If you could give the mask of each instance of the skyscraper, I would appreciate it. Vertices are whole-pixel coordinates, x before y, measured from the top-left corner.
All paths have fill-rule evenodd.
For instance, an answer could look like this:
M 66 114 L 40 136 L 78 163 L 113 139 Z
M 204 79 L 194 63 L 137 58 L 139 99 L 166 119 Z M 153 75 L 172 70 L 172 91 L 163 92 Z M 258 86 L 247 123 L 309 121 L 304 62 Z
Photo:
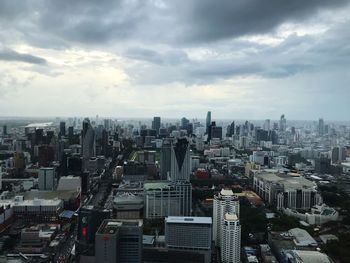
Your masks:
M 225 213 L 223 220 L 221 238 L 221 262 L 226 263 L 239 263 L 240 261 L 241 236 L 241 228 L 239 220 L 236 214 Z
M 155 130 L 156 130 L 156 134 L 158 135 L 159 134 L 159 130 L 161 126 L 161 118 L 159 117 L 154 117 L 152 123 L 152 129 Z
M 263 126 L 263 129 L 267 131 L 270 131 L 270 119 L 266 119 Z
M 187 129 L 187 125 L 191 122 L 186 118 L 184 117 L 182 118 L 181 119 L 181 129 Z
M 60 121 L 60 130 L 59 128 L 60 132 L 59 130 L 60 136 L 65 136 L 66 134 L 66 124 L 63 120 L 61 123 Z
M 216 126 L 212 126 L 211 129 L 211 138 L 209 139 L 217 138 L 215 139 L 220 139 L 221 141 L 222 137 L 222 127 Z
M 209 111 L 207 112 L 206 121 L 206 132 L 208 135 L 209 129 L 210 124 L 211 126 L 211 111 Z
M 89 256 L 93 256 L 95 252 L 95 235 L 100 225 L 105 219 L 110 217 L 110 211 L 106 210 L 101 210 L 97 209 L 92 206 L 84 206 L 79 209 L 78 226 L 78 230 L 76 242 L 76 249 L 78 257 L 78 262 L 84 262 L 81 257 Z
M 282 132 L 285 132 L 286 130 L 286 119 L 284 114 L 282 114 L 280 118 L 279 126 L 279 130 Z
M 171 169 L 170 174 L 172 182 L 173 181 L 179 181 L 177 180 L 185 181 L 189 181 L 190 177 L 191 170 L 190 163 L 190 156 L 189 141 L 185 138 L 181 138 L 176 141 L 172 147 L 171 160 Z
M 7 135 L 7 127 L 5 124 L 3 127 L 3 135 Z
M 320 117 L 318 124 L 318 134 L 319 136 L 323 136 L 324 134 L 325 129 L 324 124 L 324 120 L 321 118 Z
M 220 246 L 221 234 L 221 226 L 223 223 L 224 219 L 224 215 L 227 213 L 235 214 L 239 217 L 239 203 L 238 198 L 237 196 L 233 194 L 232 190 L 230 190 L 222 189 L 221 192 L 214 196 L 213 207 L 213 239 L 215 243 L 216 246 Z
M 227 131 L 227 137 L 232 137 L 235 133 L 235 122 L 233 121 L 229 126 L 228 124 Z
M 171 140 L 169 139 L 164 139 L 162 144 L 160 158 L 160 179 L 163 180 L 167 180 L 168 178 L 168 174 L 170 177 L 171 165 L 171 159 L 172 147 Z
M 95 156 L 95 132 L 90 123 L 89 119 L 87 118 L 83 120 L 82 140 L 82 148 L 83 166 L 83 170 L 87 169 L 89 160 L 90 158 Z

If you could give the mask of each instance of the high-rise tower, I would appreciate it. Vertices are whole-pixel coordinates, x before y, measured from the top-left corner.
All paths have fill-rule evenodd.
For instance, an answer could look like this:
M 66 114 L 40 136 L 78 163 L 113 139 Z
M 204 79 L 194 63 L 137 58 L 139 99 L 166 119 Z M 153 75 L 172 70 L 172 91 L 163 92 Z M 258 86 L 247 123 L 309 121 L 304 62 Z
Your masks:
M 206 121 L 206 132 L 208 135 L 209 129 L 210 124 L 211 126 L 211 111 L 209 111 L 207 112 Z
M 318 124 L 318 134 L 319 136 L 323 136 L 324 134 L 325 129 L 324 124 L 324 120 L 321 118 L 320 117 Z
M 221 262 L 226 263 L 239 263 L 240 261 L 241 236 L 241 228 L 239 220 L 236 214 L 225 213 L 223 220 L 221 238 Z
M 237 196 L 233 194 L 232 190 L 230 190 L 222 189 L 221 192 L 214 196 L 213 207 L 213 239 L 215 243 L 216 246 L 220 246 L 221 234 L 221 227 L 224 221 L 224 216 L 226 213 L 235 214 L 239 217 L 239 201 Z
M 94 156 L 95 156 L 95 132 L 92 127 L 88 118 L 87 118 L 83 120 L 82 140 L 82 148 L 83 166 L 83 170 L 87 169 L 88 163 L 90 158 Z
M 159 135 L 159 130 L 161 126 L 161 118 L 159 117 L 154 117 L 152 123 L 152 129 L 155 130 L 156 130 L 156 134 Z
M 171 160 L 171 169 L 170 174 L 172 182 L 173 181 L 189 181 L 190 179 L 191 168 L 190 165 L 190 158 L 189 141 L 185 138 L 181 138 L 177 140 L 172 147 Z

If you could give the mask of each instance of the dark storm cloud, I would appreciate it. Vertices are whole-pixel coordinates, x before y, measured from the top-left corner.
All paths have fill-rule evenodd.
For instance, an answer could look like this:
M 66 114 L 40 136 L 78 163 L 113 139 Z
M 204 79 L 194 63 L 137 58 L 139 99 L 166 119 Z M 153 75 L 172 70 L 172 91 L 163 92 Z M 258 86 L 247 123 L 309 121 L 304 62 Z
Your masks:
M 46 64 L 46 60 L 40 57 L 35 56 L 28 54 L 19 53 L 13 50 L 9 49 L 1 49 L 0 47 L 0 60 L 9 61 L 18 61 L 33 64 Z
M 350 67 L 350 33 L 348 29 L 350 26 L 350 22 L 340 24 L 327 31 L 320 39 L 319 35 L 313 35 L 298 36 L 294 34 L 291 35 L 276 46 L 262 45 L 239 40 L 231 41 L 225 44 L 215 45 L 209 45 L 216 54 L 213 58 L 206 58 L 199 60 L 187 58 L 180 63 L 166 64 L 162 62 L 166 60 L 164 55 L 156 50 L 133 50 L 129 52 L 135 56 L 128 55 L 128 57 L 150 63 L 145 67 L 132 66 L 127 69 L 127 72 L 137 84 L 152 84 L 157 85 L 175 82 L 181 82 L 188 85 L 197 84 L 211 84 L 221 80 L 229 79 L 235 77 L 242 77 L 255 76 L 267 79 L 280 79 L 294 76 L 299 74 L 310 73 L 325 72 L 334 68 L 345 69 Z
M 19 18 L 25 14 L 29 11 L 28 8 L 27 1 L 23 0 L 2 0 L 4 1 L 0 1 L 0 20 L 12 20 L 18 18 Z
M 156 0 L 136 0 L 132 1 L 124 0 L 77 0 L 73 1 L 69 0 L 38 0 L 34 1 L 4 0 L 0 2 L 0 20 L 2 24 L 24 33 L 24 37 L 35 43 L 35 36 L 40 37 L 39 33 L 46 34 L 47 38 L 53 37 L 86 45 L 107 43 L 111 45 L 130 41 L 166 43 L 170 45 L 184 45 L 195 42 L 204 44 L 211 41 L 226 39 L 247 35 L 270 32 L 278 26 L 287 21 L 301 21 L 309 19 L 321 9 L 331 9 L 344 6 L 350 0 L 338 0 L 334 1 L 324 0 L 295 0 L 291 1 L 271 0 L 225 0 L 215 1 L 211 0 L 163 1 L 164 8 L 160 7 Z M 53 43 L 48 40 L 41 40 L 48 43 Z M 27 31 L 29 24 L 31 31 Z
M 81 0 L 77 1 L 70 1 L 66 0 L 60 1 L 51 0 L 44 3 L 44 9 L 38 20 L 38 25 L 41 30 L 53 33 L 68 41 L 79 42 L 85 45 L 91 44 L 108 43 L 106 42 L 118 43 L 122 42 L 133 37 L 139 26 L 147 16 L 146 9 L 146 1 L 129 1 L 125 0 L 115 1 L 111 0 L 93 1 L 94 0 L 85 1 Z
M 299 22 L 309 19 L 320 10 L 338 8 L 344 6 L 350 2 L 346 0 L 331 1 L 327 0 L 295 0 L 291 1 L 271 0 L 262 0 L 258 1 L 254 0 L 225 0 L 221 1 L 203 0 L 199 1 L 196 0 L 178 1 L 176 6 L 179 10 L 178 13 L 182 19 L 183 32 L 183 36 L 188 40 L 196 42 L 204 42 L 254 34 L 260 34 L 269 32 L 286 21 Z
M 300 23 L 314 19 L 320 10 L 334 10 L 348 5 L 349 0 L 330 1 L 326 0 L 295 0 L 291 1 L 271 0 L 189 0 L 185 1 L 137 0 L 74 0 L 32 0 L 2 0 L 0 4 L 0 27 L 12 34 L 7 34 L 0 30 L 0 39 L 10 42 L 12 37 L 16 41 L 39 47 L 64 49 L 75 48 L 104 50 L 142 63 L 125 65 L 126 71 L 137 84 L 147 83 L 158 84 L 181 82 L 188 84 L 201 83 L 212 83 L 218 80 L 239 76 L 257 76 L 265 78 L 284 78 L 304 72 L 319 70 L 334 65 L 348 65 L 349 45 L 349 30 L 345 27 L 334 33 L 327 33 L 330 39 L 317 39 L 317 37 L 292 35 L 276 46 L 272 46 L 238 40 L 242 36 L 269 33 L 285 22 L 295 22 Z M 41 64 L 46 63 L 44 59 L 32 55 L 7 52 L 1 55 L 0 59 L 23 61 L 31 63 Z M 196 59 L 190 56 L 188 49 L 202 49 L 212 50 L 217 55 Z

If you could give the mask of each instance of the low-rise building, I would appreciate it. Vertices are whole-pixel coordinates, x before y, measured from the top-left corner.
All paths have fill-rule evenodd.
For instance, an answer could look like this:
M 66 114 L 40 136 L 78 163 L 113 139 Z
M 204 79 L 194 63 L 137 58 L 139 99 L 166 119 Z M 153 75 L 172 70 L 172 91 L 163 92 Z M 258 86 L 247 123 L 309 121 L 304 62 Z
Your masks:
M 333 208 L 327 206 L 327 205 L 323 204 L 321 205 L 317 205 L 313 206 L 309 212 L 300 212 L 287 208 L 282 211 L 289 216 L 293 216 L 298 218 L 306 222 L 311 225 L 319 225 L 332 221 L 337 221 L 339 218 L 339 213 Z
M 259 172 L 254 175 L 253 186 L 254 191 L 260 196 L 269 204 L 274 206 L 278 209 L 289 208 L 295 210 L 309 210 L 313 206 L 322 204 L 322 197 L 318 192 L 316 183 L 312 182 L 297 174 L 281 174 L 277 172 Z

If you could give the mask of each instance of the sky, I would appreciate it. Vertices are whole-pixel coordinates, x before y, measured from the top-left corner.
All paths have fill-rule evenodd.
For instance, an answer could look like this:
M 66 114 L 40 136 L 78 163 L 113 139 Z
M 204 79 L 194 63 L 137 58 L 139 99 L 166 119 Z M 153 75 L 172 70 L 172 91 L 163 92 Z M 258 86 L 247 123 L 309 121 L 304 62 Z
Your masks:
M 312 120 L 322 117 L 326 120 L 349 120 L 350 98 L 350 0 L 295 0 L 291 1 L 267 0 L 114 0 L 0 0 L 0 116 L 76 116 L 141 117 L 161 116 L 173 118 L 190 117 L 204 118 L 208 110 L 212 111 L 213 118 L 242 119 L 278 119 L 283 112 L 288 119 Z

